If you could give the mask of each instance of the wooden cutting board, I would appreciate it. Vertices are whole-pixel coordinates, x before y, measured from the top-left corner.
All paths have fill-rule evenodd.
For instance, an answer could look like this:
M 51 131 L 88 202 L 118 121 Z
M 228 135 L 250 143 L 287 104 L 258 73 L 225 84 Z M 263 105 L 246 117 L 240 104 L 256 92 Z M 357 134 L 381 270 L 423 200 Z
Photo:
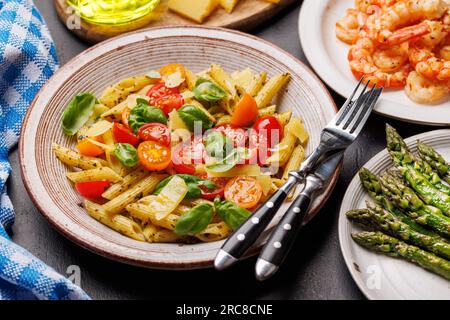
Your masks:
M 201 25 L 231 28 L 245 31 L 257 26 L 270 18 L 287 6 L 300 0 L 281 0 L 278 5 L 272 4 L 263 0 L 241 0 L 230 15 L 220 7 Z M 58 15 L 63 22 L 68 26 L 69 30 L 84 40 L 91 43 L 96 43 L 128 31 L 118 26 L 113 30 L 81 20 L 81 24 L 78 28 L 69 27 L 74 23 L 73 10 L 67 5 L 66 0 L 54 0 L 55 5 Z M 169 25 L 200 25 L 192 20 L 184 18 L 179 15 L 172 12 L 168 11 L 157 20 L 149 23 L 144 21 L 137 26 L 138 28 L 153 27 L 159 27 Z

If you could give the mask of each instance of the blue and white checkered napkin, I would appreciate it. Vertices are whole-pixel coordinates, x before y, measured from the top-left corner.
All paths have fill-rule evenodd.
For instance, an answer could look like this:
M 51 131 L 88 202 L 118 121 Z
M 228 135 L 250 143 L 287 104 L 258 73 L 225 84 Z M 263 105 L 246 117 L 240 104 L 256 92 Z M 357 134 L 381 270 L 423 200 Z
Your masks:
M 24 249 L 11 242 L 6 230 L 11 227 L 14 221 L 14 210 L 6 192 L 6 181 L 11 171 L 11 167 L 8 161 L 8 152 L 17 143 L 24 114 L 39 89 L 58 67 L 56 54 L 52 39 L 42 18 L 30 0 L 0 0 L 0 299 L 85 299 L 89 298 L 81 289 L 49 267 Z

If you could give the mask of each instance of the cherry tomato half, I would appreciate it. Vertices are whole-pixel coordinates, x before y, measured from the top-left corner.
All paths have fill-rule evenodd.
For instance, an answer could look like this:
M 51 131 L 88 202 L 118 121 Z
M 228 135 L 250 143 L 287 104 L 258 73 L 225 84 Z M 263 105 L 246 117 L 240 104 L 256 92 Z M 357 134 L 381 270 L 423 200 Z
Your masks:
M 163 124 L 159 123 L 149 123 L 142 126 L 138 131 L 138 135 L 142 140 L 147 141 L 155 141 L 160 143 L 165 146 L 170 146 L 171 142 L 171 137 L 169 128 Z
M 237 127 L 227 124 L 223 125 L 221 125 L 214 128 L 213 130 L 218 131 L 225 135 L 228 139 L 229 138 L 235 147 L 241 147 L 245 146 L 246 142 L 247 142 L 248 134 L 246 129 Z
M 88 182 L 76 183 L 75 186 L 76 189 L 80 195 L 88 199 L 97 199 L 101 197 L 102 195 L 110 185 L 110 182 L 106 181 L 94 181 L 92 182 Z
M 179 89 L 177 88 L 167 88 L 163 82 L 159 82 L 161 83 L 156 84 L 150 88 L 148 92 L 147 91 L 147 96 L 150 98 L 149 103 L 152 106 L 157 106 L 156 102 L 159 99 L 166 96 L 175 94 L 179 94 Z
M 122 124 L 127 127 L 129 127 L 129 122 L 128 124 L 130 113 L 131 113 L 131 109 L 127 107 L 127 108 L 124 109 L 121 115 Z
M 138 157 L 140 162 L 145 169 L 152 171 L 161 171 L 167 168 L 171 161 L 171 152 L 169 148 L 157 142 L 153 141 L 145 141 L 140 143 L 138 147 Z
M 176 110 L 180 109 L 184 104 L 184 100 L 182 96 L 179 94 L 170 94 L 160 98 L 155 101 L 155 106 L 159 107 L 167 116 L 171 111 Z
M 228 178 L 224 178 L 216 177 L 208 178 L 204 178 L 211 181 L 216 185 L 216 189 L 208 189 L 208 188 L 204 186 L 200 186 L 201 192 L 201 196 L 203 199 L 212 200 L 216 198 L 217 196 L 224 197 L 224 193 L 225 187 L 229 179 Z
M 257 104 L 254 98 L 250 94 L 246 93 L 241 99 L 236 106 L 231 119 L 231 123 L 236 126 L 242 127 L 251 125 L 256 119 L 258 115 L 258 109 Z
M 115 142 L 118 143 L 127 143 L 137 147 L 138 142 L 140 141 L 138 137 L 133 134 L 131 130 L 127 127 L 123 125 L 116 122 L 113 126 L 112 131 L 114 138 Z
M 267 142 L 268 147 L 271 148 L 280 142 L 283 137 L 283 128 L 277 118 L 270 116 L 260 117 L 253 125 L 253 130 L 261 137 L 259 138 L 264 138 Z
M 182 78 L 186 78 L 186 71 L 185 67 L 181 64 L 175 63 L 171 64 L 169 64 L 163 67 L 159 70 L 160 75 L 163 77 L 168 76 L 176 72 L 180 72 Z
M 261 186 L 258 182 L 254 177 L 246 176 L 237 176 L 232 179 L 226 184 L 225 189 L 224 195 L 227 200 L 235 203 L 239 206 L 246 209 L 255 207 L 258 203 L 262 196 L 263 191 Z
M 172 164 L 174 169 L 179 173 L 191 174 L 195 174 L 196 169 L 194 164 L 200 164 L 205 163 L 206 152 L 205 147 L 203 143 L 203 138 L 200 136 L 193 136 L 190 141 L 183 142 L 177 145 L 173 148 L 172 159 Z

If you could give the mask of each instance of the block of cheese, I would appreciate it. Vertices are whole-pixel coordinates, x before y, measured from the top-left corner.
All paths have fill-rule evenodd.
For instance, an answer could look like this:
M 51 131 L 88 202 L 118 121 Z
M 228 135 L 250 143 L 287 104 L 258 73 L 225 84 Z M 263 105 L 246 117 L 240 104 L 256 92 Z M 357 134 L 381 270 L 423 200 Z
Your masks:
M 231 13 L 239 0 L 220 0 L 220 6 L 224 8 L 226 12 Z
M 201 23 L 216 9 L 219 4 L 219 0 L 188 0 L 190 1 L 182 0 L 169 0 L 168 7 L 169 5 L 169 9 L 183 16 L 193 20 L 199 23 Z

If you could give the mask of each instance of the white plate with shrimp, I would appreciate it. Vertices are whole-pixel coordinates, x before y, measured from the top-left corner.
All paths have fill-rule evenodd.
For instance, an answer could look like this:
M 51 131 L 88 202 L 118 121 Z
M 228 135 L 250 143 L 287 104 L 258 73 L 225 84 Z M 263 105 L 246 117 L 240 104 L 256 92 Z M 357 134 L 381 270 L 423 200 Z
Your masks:
M 348 58 L 350 46 L 336 37 L 336 24 L 345 14 L 347 9 L 355 7 L 354 2 L 350 0 L 304 0 L 299 19 L 299 34 L 304 53 L 315 71 L 331 88 L 344 97 L 348 97 L 356 85 L 357 81 L 350 68 Z M 407 94 L 405 89 L 389 89 L 385 91 L 375 110 L 379 114 L 404 121 L 429 125 L 450 126 L 450 82 L 440 86 L 424 87 L 430 85 L 413 73 L 410 76 L 411 84 L 415 85 L 409 95 L 426 100 L 442 96 L 438 101 L 426 104 L 421 104 L 413 101 Z

